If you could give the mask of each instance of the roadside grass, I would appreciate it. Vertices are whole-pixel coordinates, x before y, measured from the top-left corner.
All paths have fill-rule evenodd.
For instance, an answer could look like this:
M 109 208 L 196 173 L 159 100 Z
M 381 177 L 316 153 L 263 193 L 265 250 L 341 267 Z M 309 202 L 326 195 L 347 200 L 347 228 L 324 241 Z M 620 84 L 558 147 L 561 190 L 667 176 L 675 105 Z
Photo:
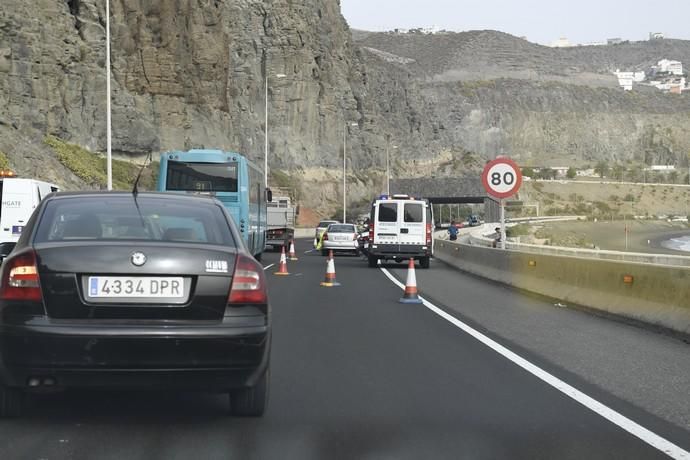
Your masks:
M 7 156 L 4 152 L 0 151 L 0 169 L 3 170 L 11 169 L 11 167 L 9 163 L 9 160 Z
M 53 136 L 47 136 L 43 139 L 45 144 L 52 148 L 60 162 L 88 185 L 95 188 L 104 189 L 107 184 L 106 159 L 104 155 L 92 152 L 77 145 L 72 144 Z M 112 159 L 113 190 L 130 190 L 142 166 L 127 161 Z M 141 190 L 155 190 L 157 185 L 157 176 L 160 162 L 154 161 L 143 172 L 139 184 Z

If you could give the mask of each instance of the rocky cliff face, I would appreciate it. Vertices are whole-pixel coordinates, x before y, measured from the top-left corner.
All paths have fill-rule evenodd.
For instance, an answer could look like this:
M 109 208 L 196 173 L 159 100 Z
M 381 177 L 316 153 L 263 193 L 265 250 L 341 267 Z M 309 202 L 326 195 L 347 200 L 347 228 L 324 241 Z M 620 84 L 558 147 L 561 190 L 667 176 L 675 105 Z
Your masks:
M 349 202 L 363 202 L 382 189 L 387 150 L 396 175 L 456 174 L 479 168 L 485 158 L 506 153 L 525 163 L 575 164 L 603 158 L 622 161 L 683 162 L 690 145 L 687 129 L 690 95 L 667 96 L 656 93 L 622 93 L 610 73 L 611 68 L 638 68 L 665 57 L 690 61 L 688 42 L 667 41 L 651 45 L 630 44 L 593 49 L 555 50 L 534 45 L 505 34 L 486 32 L 425 36 L 358 33 L 356 44 L 340 12 L 339 0 L 111 0 L 113 111 L 113 151 L 120 157 L 140 157 L 149 152 L 200 147 L 236 150 L 261 163 L 264 149 L 265 83 L 268 78 L 270 169 L 289 174 L 274 176 L 280 184 L 297 187 L 303 204 L 327 215 L 340 204 L 343 144 L 347 143 Z M 84 184 L 61 164 L 42 141 L 47 133 L 97 152 L 105 151 L 105 0 L 2 0 L 0 15 L 0 148 L 20 174 L 47 178 L 73 189 Z
M 362 111 L 362 93 L 367 91 L 337 0 L 214 0 L 182 0 L 175 2 L 152 2 L 144 0 L 111 0 L 113 115 L 113 151 L 120 156 L 134 156 L 171 149 L 220 148 L 242 152 L 256 161 L 262 161 L 264 148 L 265 83 L 268 78 L 270 168 L 310 172 L 316 182 L 323 167 L 337 172 L 342 156 L 343 132 L 346 128 L 350 172 L 375 163 L 371 142 L 365 142 L 367 121 Z M 0 146 L 21 174 L 36 174 L 24 161 L 29 150 L 36 156 L 52 157 L 40 142 L 47 133 L 97 151 L 105 151 L 105 0 L 38 0 L 34 2 L 3 0 L 0 21 Z M 49 168 L 60 172 L 42 175 L 70 176 L 53 160 Z M 364 179 L 371 188 L 371 177 Z
M 258 158 L 263 149 L 264 99 L 264 77 L 269 76 L 270 126 L 274 127 L 271 148 L 279 165 L 332 163 L 334 155 L 324 155 L 323 146 L 338 145 L 344 119 L 360 120 L 349 83 L 351 60 L 348 31 L 335 0 L 294 2 L 254 0 L 153 2 L 142 0 L 112 0 L 113 150 L 127 155 L 175 148 L 216 147 L 237 150 Z M 104 0 L 36 1 L 4 0 L 0 20 L 0 61 L 2 106 L 0 112 L 3 122 L 30 136 L 34 131 L 53 134 L 98 151 L 105 148 Z M 275 78 L 276 74 L 286 74 L 284 79 Z

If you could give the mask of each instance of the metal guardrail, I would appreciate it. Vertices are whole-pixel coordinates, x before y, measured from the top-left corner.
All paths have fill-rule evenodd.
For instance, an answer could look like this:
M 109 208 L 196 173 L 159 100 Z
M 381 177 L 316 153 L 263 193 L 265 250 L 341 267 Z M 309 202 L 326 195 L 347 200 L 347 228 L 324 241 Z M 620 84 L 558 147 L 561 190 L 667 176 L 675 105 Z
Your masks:
M 512 242 L 509 240 L 505 242 L 507 250 L 539 254 L 563 256 L 592 259 L 620 261 L 648 264 L 670 266 L 690 267 L 690 256 L 639 253 L 604 250 L 573 248 L 527 244 Z M 471 234 L 467 239 L 467 244 L 478 246 L 492 247 L 493 239 L 481 235 Z
M 506 243 L 506 250 L 538 254 L 575 257 L 580 258 L 618 261 L 680 267 L 690 267 L 690 256 L 641 253 L 592 249 L 559 247 L 519 243 L 508 239 Z M 493 247 L 493 237 L 484 236 L 494 234 L 494 228 L 500 224 L 494 223 L 486 223 L 478 227 L 459 229 L 458 240 L 453 244 L 467 244 L 476 246 Z M 436 239 L 447 240 L 448 236 L 447 231 L 440 231 L 435 234 Z M 536 223 L 533 219 L 530 223 Z M 567 219 L 562 217 L 557 219 Z

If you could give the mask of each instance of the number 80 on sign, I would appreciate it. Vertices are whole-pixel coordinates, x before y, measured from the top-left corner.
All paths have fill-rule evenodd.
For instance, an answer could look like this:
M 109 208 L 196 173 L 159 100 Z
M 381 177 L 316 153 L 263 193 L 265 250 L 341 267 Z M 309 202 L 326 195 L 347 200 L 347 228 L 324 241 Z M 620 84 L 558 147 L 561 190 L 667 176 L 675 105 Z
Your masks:
M 522 176 L 521 171 L 517 164 L 508 158 L 499 158 L 487 163 L 482 174 L 482 182 L 484 187 L 488 194 L 496 198 L 507 198 L 518 192 L 522 182 Z

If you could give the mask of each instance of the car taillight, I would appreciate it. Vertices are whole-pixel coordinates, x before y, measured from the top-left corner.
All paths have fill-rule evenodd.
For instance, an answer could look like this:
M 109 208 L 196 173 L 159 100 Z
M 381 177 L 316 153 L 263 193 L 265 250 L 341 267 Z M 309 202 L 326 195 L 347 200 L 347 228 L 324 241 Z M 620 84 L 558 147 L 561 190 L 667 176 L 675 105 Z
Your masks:
M 369 240 L 372 241 L 374 240 L 374 224 L 372 221 L 369 225 Z
M 432 241 L 432 227 L 430 223 L 427 223 L 426 226 L 426 241 L 427 246 L 431 245 Z
M 323 235 L 322 241 L 327 241 L 328 239 L 328 235 L 329 234 L 325 233 Z
M 267 304 L 267 299 L 266 286 L 263 267 L 253 259 L 242 255 L 237 257 L 232 284 L 228 300 L 228 304 Z
M 2 284 L 0 288 L 0 298 L 7 300 L 19 300 L 42 301 L 42 295 L 40 287 L 35 253 L 32 251 L 23 253 L 4 261 Z

